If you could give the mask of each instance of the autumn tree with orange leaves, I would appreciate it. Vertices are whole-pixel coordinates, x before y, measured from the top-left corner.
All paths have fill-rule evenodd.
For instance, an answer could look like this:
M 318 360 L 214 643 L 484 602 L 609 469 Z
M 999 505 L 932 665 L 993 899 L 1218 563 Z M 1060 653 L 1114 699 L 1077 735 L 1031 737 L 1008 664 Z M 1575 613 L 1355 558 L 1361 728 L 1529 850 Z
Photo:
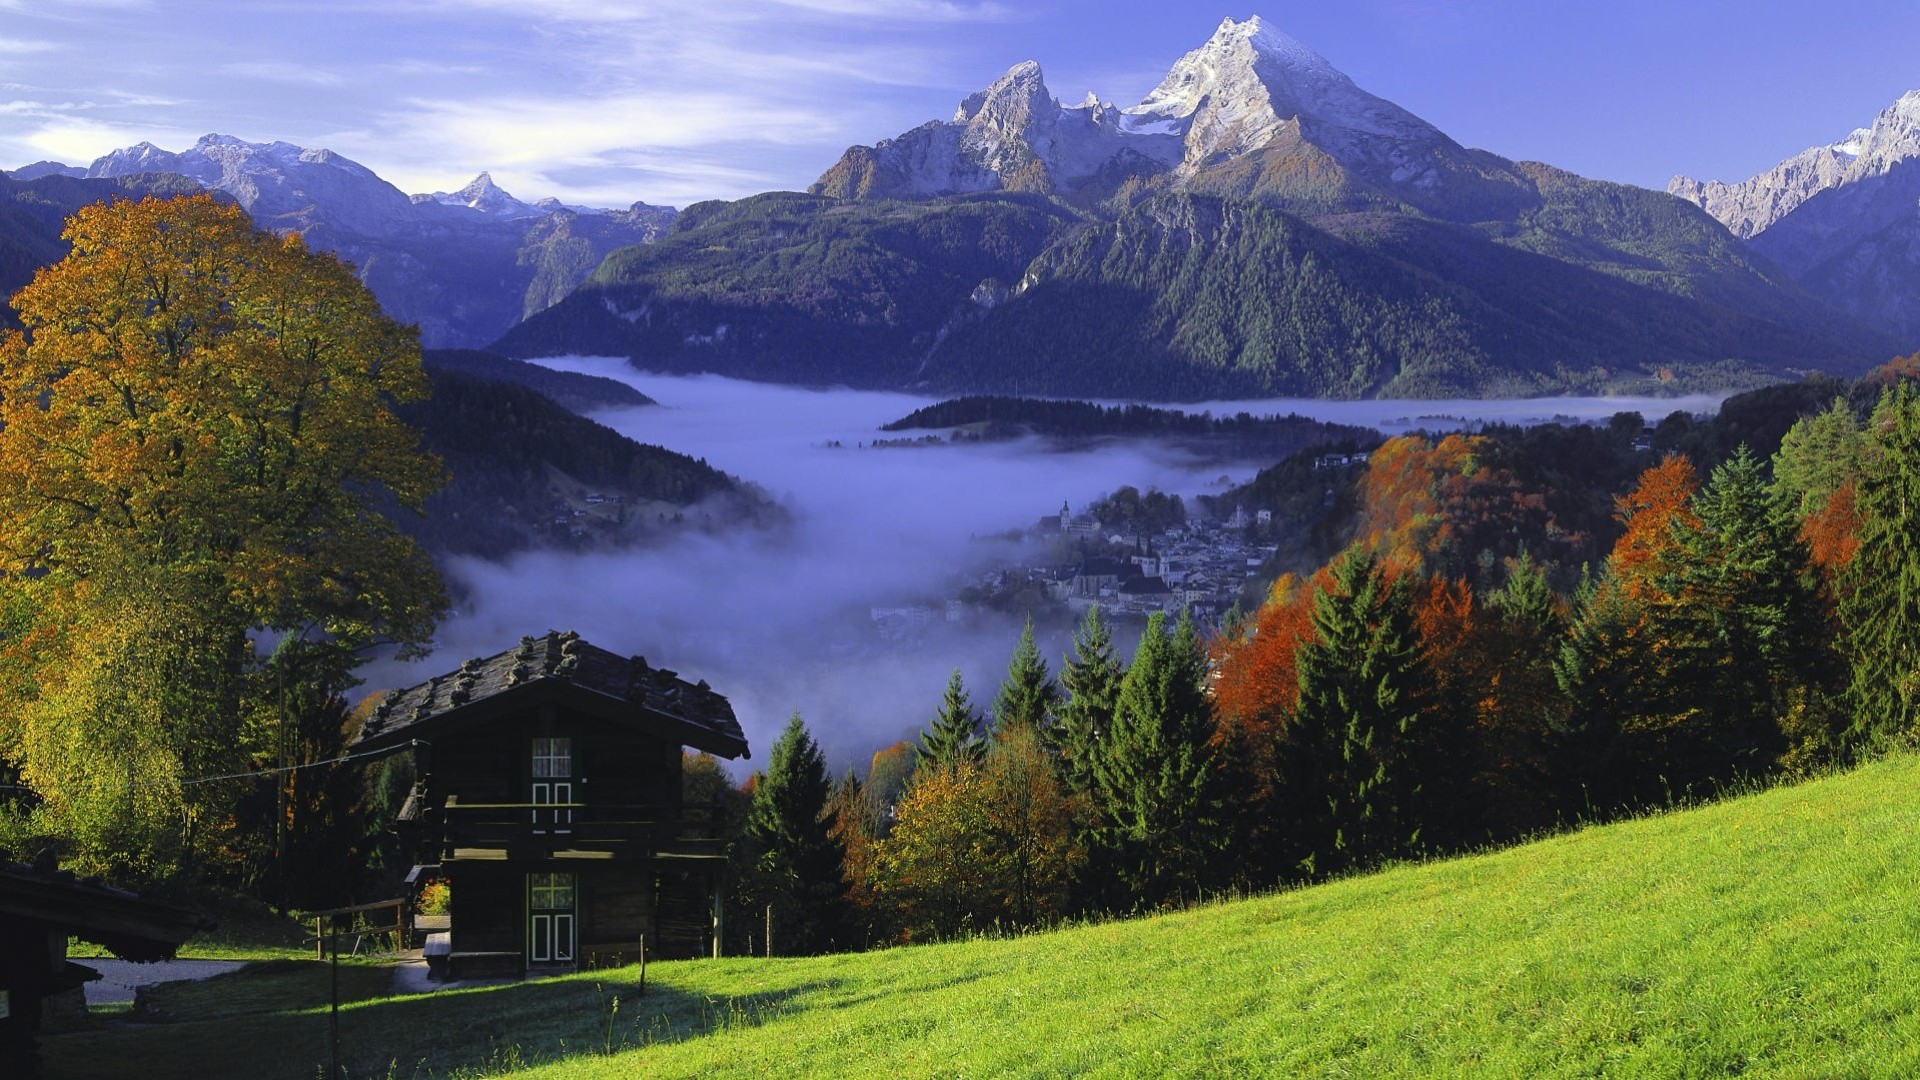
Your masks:
M 427 394 L 415 332 L 384 317 L 374 299 L 335 258 L 254 228 L 240 208 L 198 197 L 91 205 L 74 214 L 64 234 L 72 251 L 13 298 L 24 328 L 0 340 L 0 582 L 32 613 L 6 645 L 28 676 L 4 704 L 0 743 L 53 816 L 100 858 L 155 872 L 187 865 L 221 823 L 220 802 L 232 792 L 181 782 L 246 765 L 249 737 L 240 724 L 254 630 L 309 633 L 346 643 L 424 643 L 446 601 L 428 558 L 380 513 L 385 505 L 417 509 L 443 476 L 392 407 Z

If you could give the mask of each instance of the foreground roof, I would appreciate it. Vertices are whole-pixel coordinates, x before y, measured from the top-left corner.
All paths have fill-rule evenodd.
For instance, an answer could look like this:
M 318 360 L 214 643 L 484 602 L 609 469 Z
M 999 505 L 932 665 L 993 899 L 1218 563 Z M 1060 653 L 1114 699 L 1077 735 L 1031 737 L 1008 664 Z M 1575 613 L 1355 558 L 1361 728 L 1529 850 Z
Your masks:
M 703 682 L 688 683 L 671 670 L 651 667 L 642 656 L 625 657 L 586 642 L 577 633 L 552 631 L 541 637 L 523 637 L 517 647 L 492 656 L 467 660 L 457 669 L 386 697 L 352 743 L 356 748 L 368 750 L 400 745 L 549 699 L 617 723 L 641 724 L 678 738 L 682 744 L 728 758 L 749 756 L 746 740 L 727 699 Z
M 145 900 L 136 894 L 57 867 L 49 851 L 30 863 L 13 863 L 8 852 L 0 851 L 0 924 L 23 923 L 40 925 L 102 946 L 123 959 L 148 962 L 172 958 L 180 945 L 195 932 L 213 927 L 194 912 Z

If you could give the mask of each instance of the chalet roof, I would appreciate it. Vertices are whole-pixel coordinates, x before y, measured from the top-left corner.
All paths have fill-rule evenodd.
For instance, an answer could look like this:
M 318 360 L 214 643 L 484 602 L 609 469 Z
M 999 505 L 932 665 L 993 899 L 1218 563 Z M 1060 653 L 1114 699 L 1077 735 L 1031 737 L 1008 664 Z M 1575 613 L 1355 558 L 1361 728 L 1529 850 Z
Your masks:
M 142 899 L 135 893 L 57 868 L 49 851 L 30 864 L 13 863 L 8 852 L 0 850 L 0 924 L 23 922 L 42 925 L 103 946 L 121 958 L 146 962 L 172 958 L 180 945 L 196 931 L 211 929 L 212 925 L 192 912 Z
M 729 758 L 749 756 L 746 740 L 727 699 L 703 682 L 688 683 L 671 670 L 650 666 L 642 656 L 625 657 L 590 644 L 576 633 L 551 631 L 542 637 L 523 637 L 517 647 L 488 657 L 469 659 L 457 669 L 386 697 L 353 742 L 362 750 L 399 745 L 472 720 L 483 719 L 557 695 L 573 707 L 613 719 L 657 725 L 686 745 Z

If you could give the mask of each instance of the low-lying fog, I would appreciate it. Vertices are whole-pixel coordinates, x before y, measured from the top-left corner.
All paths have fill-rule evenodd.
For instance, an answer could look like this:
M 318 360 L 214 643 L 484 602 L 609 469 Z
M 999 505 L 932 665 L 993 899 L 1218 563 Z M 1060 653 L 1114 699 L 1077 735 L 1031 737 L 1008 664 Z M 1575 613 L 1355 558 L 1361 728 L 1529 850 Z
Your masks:
M 934 400 L 902 394 L 770 386 L 710 376 L 686 377 L 637 373 L 617 358 L 567 358 L 540 361 L 552 367 L 619 378 L 659 401 L 659 406 L 605 411 L 593 417 L 633 438 L 692 455 L 766 490 L 794 516 L 791 530 L 707 536 L 690 533 L 640 550 L 588 554 L 530 553 L 502 563 L 460 559 L 449 568 L 471 599 L 439 628 L 435 656 L 415 665 L 382 664 L 369 673 L 372 686 L 405 686 L 551 629 L 575 629 L 593 643 L 708 682 L 732 701 L 758 766 L 791 712 L 800 711 L 835 771 L 865 767 L 872 750 L 917 733 L 933 715 L 950 670 L 960 667 L 978 707 L 990 703 L 1020 630 L 1016 619 L 973 610 L 958 624 L 937 619 L 907 642 L 883 641 L 869 611 L 921 603 L 941 609 L 963 572 L 1007 563 L 1009 544 L 981 538 L 1027 528 L 1069 502 L 1075 510 L 1123 485 L 1193 495 L 1247 480 L 1267 462 L 1199 465 L 1185 453 L 1147 442 L 1050 453 L 1030 443 L 872 449 L 876 428 Z M 1402 431 L 1401 421 L 1431 429 L 1455 425 L 1439 417 L 1536 421 L 1561 416 L 1602 417 L 1633 408 L 1656 420 L 1677 408 L 1710 412 L 1717 399 L 1376 402 L 1269 401 L 1212 403 L 1214 413 L 1302 414 Z M 1069 626 L 1042 628 L 1040 646 L 1055 672 L 1069 643 Z

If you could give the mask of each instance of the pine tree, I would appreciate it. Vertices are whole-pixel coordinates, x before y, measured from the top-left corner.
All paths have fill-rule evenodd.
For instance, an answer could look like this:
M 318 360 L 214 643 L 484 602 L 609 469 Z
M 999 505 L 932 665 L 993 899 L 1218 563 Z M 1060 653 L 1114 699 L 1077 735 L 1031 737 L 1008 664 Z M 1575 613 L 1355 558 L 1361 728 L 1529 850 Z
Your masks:
M 1419 840 L 1420 765 L 1411 752 L 1421 711 L 1420 693 L 1427 680 L 1414 621 L 1411 591 L 1405 581 L 1389 582 L 1371 553 L 1356 546 L 1332 565 L 1332 582 L 1315 597 L 1314 638 L 1302 646 L 1298 661 L 1300 696 L 1295 721 L 1283 750 L 1283 774 L 1294 788 L 1294 803 L 1303 815 L 1299 846 L 1306 871 L 1323 874 L 1348 865 L 1364 865 L 1411 850 Z
M 1848 700 L 1853 713 L 1852 738 L 1867 743 L 1910 741 L 1920 734 L 1920 406 L 1911 387 L 1902 382 L 1884 392 L 1871 418 L 1858 488 L 1858 506 L 1863 518 L 1859 548 L 1842 577 L 1841 616 L 1851 673 Z
M 1014 726 L 1025 726 L 1037 733 L 1049 728 L 1061 695 L 1034 641 L 1032 619 L 1028 618 L 1010 662 L 1008 674 L 997 695 L 993 707 L 993 723 L 996 730 L 1003 732 Z
M 797 712 L 771 750 L 767 770 L 757 776 L 744 837 L 754 855 L 753 878 L 747 893 L 752 906 L 772 905 L 773 951 L 788 955 L 804 955 L 828 950 L 838 942 L 848 919 L 849 885 L 845 875 L 846 847 L 837 834 L 837 816 L 827 807 L 832 788 L 822 753 L 807 732 Z
M 1058 707 L 1057 724 L 1050 730 L 1050 740 L 1058 751 L 1064 779 L 1075 793 L 1091 793 L 1094 782 L 1094 766 L 1112 724 L 1114 711 L 1125 670 L 1116 657 L 1110 634 L 1097 605 L 1090 607 L 1076 635 L 1073 652 L 1062 670 L 1060 681 L 1066 695 Z
M 1680 520 L 1674 526 L 1681 557 L 1656 578 L 1656 595 L 1672 599 L 1653 607 L 1652 640 L 1666 646 L 1665 682 L 1678 693 L 1683 720 L 1665 759 L 1670 782 L 1689 785 L 1771 770 L 1785 748 L 1781 724 L 1790 707 L 1823 681 L 1827 671 L 1824 620 L 1811 581 L 1803 575 L 1809 556 L 1782 504 L 1770 495 L 1762 467 L 1743 446 L 1714 472 L 1692 504 L 1697 523 Z
M 959 668 L 955 668 L 951 674 L 939 708 L 930 728 L 923 734 L 916 762 L 916 772 L 955 766 L 963 762 L 978 762 L 984 757 L 985 743 L 980 734 L 980 719 L 973 707 Z
M 1565 796 L 1557 782 L 1565 743 L 1566 703 L 1557 682 L 1554 662 L 1568 629 L 1564 608 L 1542 568 L 1523 550 L 1509 562 L 1507 582 L 1486 597 L 1486 616 L 1481 622 L 1481 653 L 1493 666 L 1494 677 L 1478 707 L 1478 769 L 1475 784 L 1485 798 L 1485 826 L 1495 836 L 1512 837 L 1553 824 L 1556 801 Z
M 1109 738 L 1094 761 L 1094 802 L 1105 822 L 1095 835 L 1099 865 L 1111 873 L 1107 898 L 1110 906 L 1154 905 L 1182 896 L 1194 896 L 1205 886 L 1223 836 L 1217 797 L 1213 789 L 1213 713 L 1205 688 L 1205 665 L 1192 619 L 1183 614 L 1173 632 L 1167 632 L 1164 613 L 1152 614 L 1139 647 L 1120 684 Z

